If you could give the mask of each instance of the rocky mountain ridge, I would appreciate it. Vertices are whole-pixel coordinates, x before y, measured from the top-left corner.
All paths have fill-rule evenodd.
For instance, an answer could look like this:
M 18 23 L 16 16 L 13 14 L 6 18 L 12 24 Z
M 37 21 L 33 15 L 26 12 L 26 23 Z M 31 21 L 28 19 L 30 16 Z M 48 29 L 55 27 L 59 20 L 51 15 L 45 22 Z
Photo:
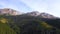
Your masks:
M 36 17 L 40 17 L 44 18 L 53 19 L 58 18 L 50 14 L 46 13 L 39 13 L 38 11 L 34 11 L 32 12 L 26 13 L 26 15 L 35 16 Z
M 24 15 L 22 14 L 32 16 L 38 17 L 36 16 L 44 18 L 53 19 L 58 18 L 50 14 L 46 13 L 39 13 L 38 11 L 34 11 L 26 13 L 21 13 L 15 10 L 8 8 L 3 8 L 5 9 L 0 9 L 0 15 Z

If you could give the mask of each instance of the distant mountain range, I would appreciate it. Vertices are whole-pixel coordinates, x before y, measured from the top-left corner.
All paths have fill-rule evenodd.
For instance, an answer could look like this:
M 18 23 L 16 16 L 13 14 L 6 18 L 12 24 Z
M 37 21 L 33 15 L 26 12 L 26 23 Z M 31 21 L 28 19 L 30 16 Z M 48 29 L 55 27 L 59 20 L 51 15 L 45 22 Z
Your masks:
M 58 18 L 50 14 L 46 13 L 39 13 L 38 11 L 34 11 L 26 13 L 22 13 L 24 14 L 18 12 L 18 11 L 8 8 L 3 8 L 5 9 L 0 9 L 0 15 L 26 15 L 38 17 L 37 16 L 39 17 L 52 19 Z

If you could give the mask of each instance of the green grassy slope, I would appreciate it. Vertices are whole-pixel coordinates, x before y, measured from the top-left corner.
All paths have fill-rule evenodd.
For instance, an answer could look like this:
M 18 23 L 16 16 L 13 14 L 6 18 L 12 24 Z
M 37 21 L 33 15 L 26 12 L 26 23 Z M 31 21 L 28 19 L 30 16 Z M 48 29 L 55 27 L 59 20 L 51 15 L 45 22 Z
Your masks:
M 1 23 L 0 21 L 0 34 L 16 34 L 16 32 L 12 29 L 9 27 L 10 26 L 4 23 Z
M 57 34 L 57 33 L 60 34 L 60 29 L 49 24 L 51 22 L 51 24 L 54 23 L 54 22 L 56 23 L 56 22 L 54 21 L 53 23 L 51 20 L 50 22 L 42 21 L 40 18 L 37 17 L 33 17 L 33 16 L 19 15 L 19 16 L 0 16 L 0 34 L 44 34 L 44 33 L 47 33 L 47 34 Z M 57 23 L 58 23 L 58 22 Z

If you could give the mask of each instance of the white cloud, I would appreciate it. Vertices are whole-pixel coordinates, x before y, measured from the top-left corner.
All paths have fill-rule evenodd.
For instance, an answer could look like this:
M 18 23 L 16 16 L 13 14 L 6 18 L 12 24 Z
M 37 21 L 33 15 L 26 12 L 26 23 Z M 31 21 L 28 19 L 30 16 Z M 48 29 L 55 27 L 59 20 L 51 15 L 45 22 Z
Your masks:
M 44 10 L 47 10 L 47 6 L 48 7 L 46 3 L 41 0 L 20 0 L 23 2 L 27 5 L 33 9 L 38 10 L 36 11 L 44 12 Z
M 23 2 L 27 5 L 33 9 L 34 9 L 40 12 L 46 12 L 52 14 L 56 16 L 59 16 L 60 18 L 59 13 L 60 15 L 60 0 L 20 0 Z

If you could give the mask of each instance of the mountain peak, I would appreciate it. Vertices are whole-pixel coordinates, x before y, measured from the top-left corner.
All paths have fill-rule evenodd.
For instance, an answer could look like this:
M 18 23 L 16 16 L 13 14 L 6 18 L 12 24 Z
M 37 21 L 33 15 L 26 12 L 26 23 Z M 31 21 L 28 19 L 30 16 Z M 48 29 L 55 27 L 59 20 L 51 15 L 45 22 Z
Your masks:
M 38 16 L 40 13 L 37 11 L 33 11 L 28 13 L 27 14 L 27 15 L 36 16 Z
M 44 18 L 53 19 L 58 18 L 50 14 L 46 13 L 42 12 L 44 13 L 40 13 L 37 11 L 33 11 L 28 13 L 25 15 L 35 16 L 36 18 L 36 16 Z
M 46 13 L 40 13 L 39 17 L 40 16 L 43 18 L 47 18 L 51 19 L 56 18 L 56 17 L 50 14 Z
M 0 9 L 0 15 L 5 15 L 3 14 L 8 15 L 18 15 L 18 11 L 8 8 L 3 8 L 5 9 Z

